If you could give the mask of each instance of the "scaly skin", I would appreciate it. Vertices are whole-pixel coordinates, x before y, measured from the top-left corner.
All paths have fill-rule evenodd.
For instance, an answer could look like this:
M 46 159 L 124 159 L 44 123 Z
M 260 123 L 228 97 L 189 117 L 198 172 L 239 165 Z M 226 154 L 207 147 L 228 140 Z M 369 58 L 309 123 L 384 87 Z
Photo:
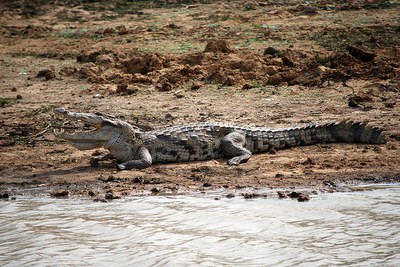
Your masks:
M 203 123 L 169 127 L 158 130 L 145 132 L 123 121 L 110 116 L 99 113 L 79 113 L 68 111 L 62 108 L 56 108 L 55 112 L 73 120 L 81 120 L 90 125 L 94 126 L 96 130 L 88 132 L 80 132 L 73 134 L 69 134 L 62 132 L 55 132 L 56 136 L 65 140 L 78 149 L 83 150 L 103 147 L 109 150 L 110 154 L 92 159 L 92 166 L 98 165 L 98 161 L 114 158 L 119 162 L 118 169 L 143 169 L 154 163 L 161 163 L 206 160 L 224 157 L 230 158 L 227 164 L 236 165 L 245 162 L 251 157 L 252 153 L 267 152 L 273 153 L 277 150 L 297 146 L 303 146 L 321 143 L 331 143 L 335 142 L 380 144 L 385 143 L 385 136 L 386 132 L 377 127 L 373 127 L 365 123 L 346 121 L 322 124 L 311 124 L 300 127 L 277 129 L 273 129 L 257 127 L 243 127 L 219 123 Z

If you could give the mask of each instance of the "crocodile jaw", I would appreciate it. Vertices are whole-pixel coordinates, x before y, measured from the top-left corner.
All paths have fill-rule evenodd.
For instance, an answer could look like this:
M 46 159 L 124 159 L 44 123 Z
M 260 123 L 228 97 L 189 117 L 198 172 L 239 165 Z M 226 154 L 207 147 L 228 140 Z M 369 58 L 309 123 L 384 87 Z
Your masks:
M 81 150 L 86 150 L 103 147 L 111 140 L 116 137 L 121 135 L 125 124 L 105 114 L 85 113 L 72 112 L 67 110 L 63 108 L 56 108 L 54 111 L 55 113 L 66 117 L 71 120 L 81 121 L 89 125 L 95 129 L 90 131 L 86 131 L 71 133 L 65 133 L 63 130 L 59 131 L 54 131 L 55 136 L 63 139 L 69 143 L 73 146 Z
M 71 134 L 66 133 L 63 131 L 55 131 L 54 134 L 58 137 L 63 139 L 78 149 L 83 150 L 88 150 L 97 148 L 104 147 L 104 144 L 111 140 L 110 139 L 109 133 L 105 133 L 104 131 L 98 130 L 94 130 L 96 131 L 84 132 L 79 132 Z

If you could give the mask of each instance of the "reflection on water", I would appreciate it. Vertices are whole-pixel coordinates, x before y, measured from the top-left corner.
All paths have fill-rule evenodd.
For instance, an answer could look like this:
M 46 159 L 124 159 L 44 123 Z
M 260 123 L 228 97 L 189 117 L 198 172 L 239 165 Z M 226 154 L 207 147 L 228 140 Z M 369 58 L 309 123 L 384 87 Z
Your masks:
M 56 265 L 81 266 L 107 266 L 111 264 L 121 266 L 293 266 L 343 265 L 400 266 L 400 186 L 394 186 L 389 188 L 365 192 L 325 194 L 314 197 L 310 202 L 302 203 L 288 199 L 281 200 L 276 198 L 248 200 L 241 198 L 215 200 L 211 196 L 138 197 L 114 201 L 110 203 L 95 203 L 88 200 L 66 200 L 43 198 L 29 198 L 0 202 L 0 266 L 52 266 Z

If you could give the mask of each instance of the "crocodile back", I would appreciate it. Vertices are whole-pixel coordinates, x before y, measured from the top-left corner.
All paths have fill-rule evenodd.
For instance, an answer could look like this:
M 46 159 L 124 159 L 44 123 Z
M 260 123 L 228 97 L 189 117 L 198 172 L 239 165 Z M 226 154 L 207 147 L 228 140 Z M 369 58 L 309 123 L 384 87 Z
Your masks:
M 224 156 L 221 146 L 221 142 L 222 138 L 230 133 L 235 132 L 241 133 L 245 136 L 246 140 L 244 147 L 253 153 L 263 152 L 297 146 L 304 146 L 322 143 L 332 143 L 336 142 L 353 143 L 364 143 L 379 144 L 385 142 L 385 136 L 386 132 L 377 127 L 373 127 L 365 123 L 346 121 L 342 121 L 336 123 L 312 124 L 296 127 L 277 129 L 258 127 L 246 127 L 231 125 L 220 123 L 208 123 L 192 124 L 181 126 L 173 126 L 145 133 L 143 143 L 149 150 L 152 156 L 154 162 L 171 162 L 205 160 L 219 158 Z
M 145 144 L 150 151 L 154 162 L 171 162 L 184 161 L 207 160 L 223 157 L 220 144 L 223 137 L 232 132 L 237 131 L 243 132 L 246 128 L 238 126 L 228 125 L 221 123 L 201 123 L 199 124 L 192 124 L 181 126 L 173 126 L 146 133 Z

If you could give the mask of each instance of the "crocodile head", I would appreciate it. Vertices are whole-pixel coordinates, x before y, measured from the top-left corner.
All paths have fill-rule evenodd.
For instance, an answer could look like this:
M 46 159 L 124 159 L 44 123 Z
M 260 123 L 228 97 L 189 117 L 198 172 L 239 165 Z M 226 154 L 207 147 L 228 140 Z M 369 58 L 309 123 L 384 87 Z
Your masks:
M 81 121 L 87 125 L 91 126 L 92 130 L 72 133 L 66 133 L 62 130 L 53 132 L 58 137 L 63 139 L 75 147 L 81 150 L 86 150 L 103 147 L 107 147 L 107 144 L 112 140 L 116 138 L 130 140 L 129 136 L 132 136 L 140 130 L 123 121 L 107 115 L 99 113 L 81 113 L 68 111 L 63 108 L 56 108 L 54 112 L 66 117 L 71 120 Z

